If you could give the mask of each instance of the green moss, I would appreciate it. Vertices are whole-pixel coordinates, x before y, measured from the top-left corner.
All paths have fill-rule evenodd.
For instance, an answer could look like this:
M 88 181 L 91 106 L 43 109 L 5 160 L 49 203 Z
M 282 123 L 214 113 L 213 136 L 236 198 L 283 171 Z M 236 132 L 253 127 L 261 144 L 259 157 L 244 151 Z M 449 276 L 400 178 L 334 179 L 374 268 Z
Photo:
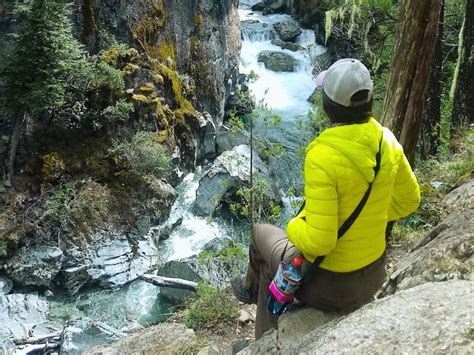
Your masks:
M 174 70 L 176 70 L 176 63 L 175 48 L 173 43 L 167 42 L 163 42 L 165 43 L 160 44 L 158 48 L 159 55 L 163 62 L 167 64 L 167 66 Z
M 42 166 L 41 170 L 42 174 L 42 180 L 48 182 L 58 178 L 65 170 L 65 164 L 62 158 L 59 153 L 54 152 L 49 154 L 42 156 Z
M 199 45 L 199 41 L 197 37 L 198 36 L 192 36 L 191 39 L 191 48 L 190 46 L 191 53 L 192 58 L 198 54 Z
M 199 14 L 195 14 L 194 19 L 194 23 L 195 27 L 198 32 L 201 31 L 203 22 L 202 16 Z
M 142 103 L 147 103 L 149 102 L 148 98 L 144 95 L 140 94 L 135 94 L 132 96 L 132 100 Z
M 132 36 L 140 45 L 143 50 L 150 56 L 156 58 L 156 37 L 165 27 L 167 19 L 167 15 L 165 7 L 161 0 L 142 0 L 141 4 L 144 8 L 140 19 L 132 28 Z
M 141 86 L 138 90 L 142 93 L 144 94 L 148 94 L 152 93 L 156 91 L 156 88 L 154 84 L 152 83 L 145 83 L 145 84 Z

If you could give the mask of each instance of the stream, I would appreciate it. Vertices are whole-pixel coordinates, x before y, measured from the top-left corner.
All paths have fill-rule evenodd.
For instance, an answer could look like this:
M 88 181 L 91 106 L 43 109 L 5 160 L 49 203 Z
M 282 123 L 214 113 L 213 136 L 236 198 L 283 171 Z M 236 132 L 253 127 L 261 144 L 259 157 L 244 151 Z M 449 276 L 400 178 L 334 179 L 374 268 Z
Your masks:
M 281 123 L 276 126 L 268 126 L 260 120 L 255 121 L 255 134 L 269 142 L 281 144 L 285 149 L 284 155 L 270 158 L 270 169 L 275 178 L 283 200 L 287 202 L 286 193 L 288 189 L 298 183 L 301 189 L 302 183 L 300 172 L 302 168 L 303 158 L 302 154 L 298 154 L 298 148 L 310 138 L 309 133 L 301 132 L 299 121 L 305 118 L 312 105 L 307 100 L 316 87 L 312 75 L 312 57 L 324 53 L 325 47 L 316 45 L 314 31 L 304 29 L 296 42 L 305 49 L 297 52 L 286 50 L 272 44 L 270 39 L 278 37 L 272 25 L 277 22 L 290 20 L 292 16 L 280 14 L 265 16 L 241 7 L 239 11 L 241 17 L 243 38 L 241 55 L 240 70 L 242 74 L 257 73 L 258 79 L 250 83 L 249 87 L 257 102 L 261 102 L 274 113 L 281 117 Z M 164 320 L 173 312 L 171 305 L 158 302 L 159 288 L 143 281 L 137 280 L 121 288 L 88 290 L 72 298 L 56 296 L 50 303 L 50 315 L 52 319 L 63 323 L 70 319 L 86 316 L 109 324 L 119 329 L 126 330 L 136 326 L 154 324 Z M 192 206 L 195 199 L 200 177 L 205 173 L 199 167 L 196 172 L 187 174 L 177 188 L 178 197 L 171 211 L 168 223 L 183 219 L 181 225 L 175 229 L 168 240 L 161 242 L 156 252 L 162 262 L 180 259 L 199 253 L 208 242 L 215 238 L 224 237 L 236 238 L 236 232 L 224 221 L 217 219 L 210 220 L 192 214 Z M 276 72 L 266 69 L 264 64 L 258 62 L 257 57 L 262 50 L 283 52 L 295 58 L 298 63 L 294 72 Z M 257 20 L 262 25 L 255 30 Z

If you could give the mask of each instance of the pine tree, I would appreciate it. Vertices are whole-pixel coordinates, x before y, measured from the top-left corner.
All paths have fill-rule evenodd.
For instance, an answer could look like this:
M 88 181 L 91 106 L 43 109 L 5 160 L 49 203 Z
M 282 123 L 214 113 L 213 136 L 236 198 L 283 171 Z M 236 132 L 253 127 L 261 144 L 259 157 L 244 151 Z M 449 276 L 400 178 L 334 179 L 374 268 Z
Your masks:
M 83 56 L 79 42 L 74 38 L 70 18 L 70 5 L 61 0 L 33 0 L 23 5 L 18 6 L 17 11 L 20 26 L 12 53 L 3 72 L 5 79 L 4 95 L 5 101 L 4 105 L 13 115 L 13 122 L 9 153 L 7 157 L 7 182 L 13 173 L 13 167 L 18 143 L 24 124 L 25 116 L 34 118 L 49 110 L 61 107 L 64 102 L 68 74 L 78 66 Z

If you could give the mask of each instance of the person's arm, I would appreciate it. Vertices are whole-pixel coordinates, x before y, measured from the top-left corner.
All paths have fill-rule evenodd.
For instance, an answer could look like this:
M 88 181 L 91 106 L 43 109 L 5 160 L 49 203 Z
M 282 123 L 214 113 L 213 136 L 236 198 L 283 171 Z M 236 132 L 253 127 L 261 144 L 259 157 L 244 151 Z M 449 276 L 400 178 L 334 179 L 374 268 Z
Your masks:
M 420 189 L 416 178 L 405 155 L 402 153 L 397 174 L 395 180 L 391 196 L 391 201 L 388 212 L 388 221 L 394 221 L 407 216 L 415 211 L 418 207 L 420 203 Z
M 331 250 L 335 248 L 337 241 L 338 219 L 338 199 L 335 182 L 319 164 L 314 157 L 307 157 L 305 161 L 305 191 L 306 205 L 302 212 L 288 223 L 286 231 L 289 239 L 306 258 L 312 263 L 318 255 L 327 255 Z

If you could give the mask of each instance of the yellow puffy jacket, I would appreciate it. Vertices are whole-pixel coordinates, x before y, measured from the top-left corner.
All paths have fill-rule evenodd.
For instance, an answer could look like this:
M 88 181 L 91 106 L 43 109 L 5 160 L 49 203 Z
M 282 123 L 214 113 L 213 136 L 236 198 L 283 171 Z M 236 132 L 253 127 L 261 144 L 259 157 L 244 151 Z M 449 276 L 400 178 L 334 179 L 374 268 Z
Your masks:
M 367 123 L 337 126 L 324 131 L 307 147 L 304 168 L 306 206 L 299 215 L 289 222 L 286 229 L 289 239 L 311 263 L 318 255 L 327 255 L 320 267 L 335 272 L 350 272 L 361 268 L 375 261 L 385 252 L 385 232 L 387 221 L 395 220 L 408 215 L 416 210 L 420 201 L 420 193 L 419 186 L 400 145 L 390 130 L 383 127 L 372 117 Z M 352 213 L 361 200 L 368 187 L 369 182 L 373 180 L 377 153 L 383 132 L 381 148 L 381 167 L 373 185 L 371 193 L 367 202 L 359 216 L 344 236 L 337 240 L 338 229 Z

